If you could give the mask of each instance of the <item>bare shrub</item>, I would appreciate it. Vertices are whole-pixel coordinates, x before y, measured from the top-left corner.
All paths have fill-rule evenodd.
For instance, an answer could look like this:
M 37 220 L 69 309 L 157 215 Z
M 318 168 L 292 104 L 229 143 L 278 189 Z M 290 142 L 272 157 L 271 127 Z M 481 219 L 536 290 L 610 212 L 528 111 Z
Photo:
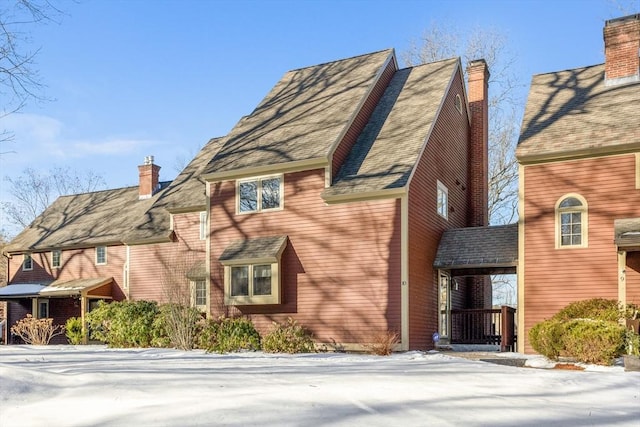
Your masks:
M 29 313 L 25 318 L 18 320 L 11 328 L 11 332 L 21 338 L 26 344 L 33 345 L 47 345 L 53 337 L 62 334 L 65 328 L 61 325 L 53 325 L 53 318 L 36 319 Z
M 382 356 L 388 356 L 393 352 L 394 348 L 399 342 L 399 336 L 397 332 L 391 331 L 383 331 L 377 333 L 373 335 L 371 342 L 363 345 L 364 347 L 369 353 Z

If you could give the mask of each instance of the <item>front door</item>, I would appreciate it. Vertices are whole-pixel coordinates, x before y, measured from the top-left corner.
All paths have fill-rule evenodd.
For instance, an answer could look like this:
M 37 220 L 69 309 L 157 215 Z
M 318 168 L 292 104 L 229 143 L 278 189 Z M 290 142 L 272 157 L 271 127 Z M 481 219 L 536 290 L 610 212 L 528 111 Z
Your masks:
M 439 331 L 440 339 L 447 341 L 449 341 L 450 333 L 451 329 L 450 320 L 451 299 L 450 294 L 450 275 L 444 271 L 440 271 L 439 274 Z

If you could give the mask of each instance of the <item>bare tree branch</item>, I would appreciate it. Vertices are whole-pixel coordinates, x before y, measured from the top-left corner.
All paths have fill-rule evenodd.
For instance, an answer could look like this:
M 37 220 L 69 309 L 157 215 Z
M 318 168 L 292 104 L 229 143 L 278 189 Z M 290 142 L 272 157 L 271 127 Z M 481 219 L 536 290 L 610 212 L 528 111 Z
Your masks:
M 44 87 L 36 67 L 35 59 L 41 48 L 28 48 L 31 42 L 29 32 L 34 25 L 40 25 L 47 22 L 58 22 L 55 20 L 63 14 L 50 0 L 18 0 L 13 2 L 4 2 L 0 7 L 0 120 L 5 117 L 22 109 L 29 100 L 41 101 L 46 99 L 42 93 Z M 3 129 L 0 132 L 0 143 L 11 141 L 13 136 L 11 130 Z M 5 154 L 11 151 L 0 150 L 0 155 Z
M 444 27 L 434 22 L 423 34 L 418 41 L 413 41 L 409 50 L 400 55 L 407 65 L 415 65 L 456 56 L 462 57 L 463 69 L 466 73 L 466 64 L 473 59 L 484 58 L 490 70 L 489 111 L 489 215 L 491 224 L 503 224 L 513 222 L 517 217 L 517 175 L 518 169 L 515 154 L 520 119 L 519 112 L 523 110 L 524 100 L 518 97 L 518 89 L 525 87 L 518 79 L 515 71 L 516 57 L 509 52 L 506 35 L 496 29 L 488 28 L 476 28 L 467 32 L 466 38 L 450 26 Z
M 21 175 L 15 177 L 5 176 L 3 180 L 9 184 L 9 192 L 14 201 L 3 202 L 0 206 L 10 222 L 21 227 L 25 228 L 58 197 L 63 195 L 83 193 L 97 190 L 106 187 L 105 179 L 91 170 L 80 174 L 68 167 L 54 167 L 47 173 L 42 173 L 30 168 L 26 168 Z

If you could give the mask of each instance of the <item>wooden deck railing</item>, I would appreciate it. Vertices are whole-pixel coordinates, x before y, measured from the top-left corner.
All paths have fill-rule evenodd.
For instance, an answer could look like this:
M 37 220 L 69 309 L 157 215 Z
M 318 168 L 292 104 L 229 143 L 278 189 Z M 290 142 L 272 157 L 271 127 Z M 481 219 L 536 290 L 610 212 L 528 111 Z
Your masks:
M 473 309 L 451 310 L 451 344 L 485 344 L 500 345 L 501 351 L 515 350 L 516 333 L 515 322 L 515 309 L 508 306 L 503 306 L 498 309 Z

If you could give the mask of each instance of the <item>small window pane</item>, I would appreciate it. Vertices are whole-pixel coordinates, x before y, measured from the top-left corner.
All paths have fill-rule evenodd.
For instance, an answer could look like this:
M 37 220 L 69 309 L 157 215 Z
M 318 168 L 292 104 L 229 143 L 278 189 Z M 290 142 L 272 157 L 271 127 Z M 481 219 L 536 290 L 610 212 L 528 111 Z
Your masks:
M 274 209 L 280 207 L 280 178 L 272 178 L 268 179 L 262 180 L 262 209 Z
M 582 206 L 582 203 L 576 198 L 572 197 L 568 197 L 561 202 L 559 206 L 560 208 L 573 207 L 578 207 Z
M 253 295 L 271 295 L 271 265 L 255 265 L 253 268 L 254 273 L 253 290 Z
M 231 267 L 231 296 L 249 296 L 249 289 L 248 287 L 249 283 L 248 270 L 248 266 L 242 266 L 238 267 Z
M 249 182 L 243 182 L 239 184 L 240 190 L 240 207 L 239 205 L 240 212 L 251 212 L 257 210 L 257 181 L 251 181 Z
M 581 235 L 577 234 L 579 235 L 572 235 L 572 245 L 580 245 L 581 243 Z
M 581 224 L 581 213 L 572 213 L 571 216 L 571 222 L 574 224 Z

